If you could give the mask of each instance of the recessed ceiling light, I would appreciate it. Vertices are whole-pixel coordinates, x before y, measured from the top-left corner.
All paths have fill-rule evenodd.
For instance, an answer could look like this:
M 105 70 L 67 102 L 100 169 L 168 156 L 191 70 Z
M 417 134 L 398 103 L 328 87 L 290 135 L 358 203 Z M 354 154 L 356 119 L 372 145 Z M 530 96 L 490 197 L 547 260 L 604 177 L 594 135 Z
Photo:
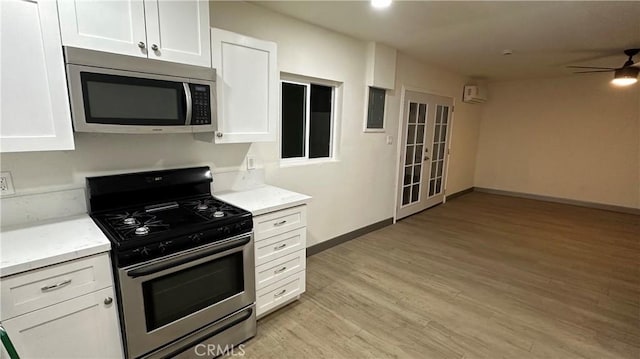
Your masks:
M 502 51 L 502 55 L 512 55 L 513 53 L 513 51 L 509 49 L 506 49 Z
M 392 1 L 393 0 L 371 0 L 371 5 L 375 8 L 385 8 L 390 6 Z

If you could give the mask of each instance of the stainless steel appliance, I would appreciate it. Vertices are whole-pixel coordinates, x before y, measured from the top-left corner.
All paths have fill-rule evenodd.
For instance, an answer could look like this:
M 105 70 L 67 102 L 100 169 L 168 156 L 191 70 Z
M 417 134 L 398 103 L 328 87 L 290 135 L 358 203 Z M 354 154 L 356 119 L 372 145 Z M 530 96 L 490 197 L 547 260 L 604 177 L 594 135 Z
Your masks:
M 112 242 L 112 252 L 125 349 L 128 358 L 156 358 L 193 357 L 196 345 L 211 344 L 223 347 L 238 344 L 254 336 L 256 332 L 254 254 L 251 213 L 213 198 L 210 193 L 211 174 L 208 167 L 189 168 L 87 178 L 88 201 L 91 215 Z
M 68 85 L 74 129 L 79 132 L 138 133 L 165 133 L 212 132 L 216 130 L 215 73 L 214 69 L 167 62 L 69 47 L 64 48 Z

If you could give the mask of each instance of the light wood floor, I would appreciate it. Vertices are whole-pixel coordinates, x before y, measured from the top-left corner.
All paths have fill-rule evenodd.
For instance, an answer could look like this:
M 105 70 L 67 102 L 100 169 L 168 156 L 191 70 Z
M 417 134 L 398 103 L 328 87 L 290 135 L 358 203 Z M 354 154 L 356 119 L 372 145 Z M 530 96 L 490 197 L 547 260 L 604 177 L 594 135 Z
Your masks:
M 640 358 L 640 217 L 592 209 L 479 193 L 471 193 L 382 229 L 308 258 L 307 291 L 299 301 L 259 321 L 257 337 L 246 343 L 245 358 L 559 358 Z

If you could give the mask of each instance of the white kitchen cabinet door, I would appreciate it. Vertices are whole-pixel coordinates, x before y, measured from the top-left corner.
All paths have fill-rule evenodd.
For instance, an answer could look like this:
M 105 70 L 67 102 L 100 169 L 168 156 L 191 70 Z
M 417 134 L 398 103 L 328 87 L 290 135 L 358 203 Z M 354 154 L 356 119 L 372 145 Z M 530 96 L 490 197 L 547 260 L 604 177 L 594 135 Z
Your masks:
M 277 43 L 257 39 L 220 29 L 211 28 L 212 48 L 212 65 L 217 71 L 217 95 L 218 131 L 215 137 L 215 143 L 237 143 L 275 141 L 277 132 L 277 122 L 279 103 L 279 80 L 277 62 Z
M 63 46 L 68 46 L 141 57 L 147 57 L 147 46 L 145 22 L 145 13 L 143 0 L 97 0 L 93 1 L 81 0 L 58 0 L 58 7 Z
M 0 5 L 0 73 L 0 152 L 46 151 L 51 150 L 73 150 L 74 146 L 72 127 L 57 13 L 56 3 L 51 1 L 43 1 L 1 0 Z
M 123 353 L 116 305 L 112 286 L 104 289 L 26 314 L 2 322 L 18 354 L 23 358 L 123 358 Z
M 147 32 L 147 38 L 149 49 L 148 54 L 149 58 L 207 67 L 211 67 L 210 31 L 209 24 L 209 1 L 180 1 L 144 0 Z

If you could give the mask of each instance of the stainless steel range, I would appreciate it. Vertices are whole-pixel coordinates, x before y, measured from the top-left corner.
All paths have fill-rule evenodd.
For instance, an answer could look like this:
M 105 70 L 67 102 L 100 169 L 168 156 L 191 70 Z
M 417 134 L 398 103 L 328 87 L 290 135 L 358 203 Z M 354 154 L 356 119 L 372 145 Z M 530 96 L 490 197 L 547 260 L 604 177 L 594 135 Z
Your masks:
M 111 240 L 116 284 L 119 290 L 118 302 L 127 358 L 157 358 L 194 357 L 196 346 L 214 346 L 216 353 L 223 347 L 238 344 L 256 335 L 254 257 L 251 213 L 213 198 L 210 193 L 211 173 L 208 167 L 198 167 L 87 178 L 88 204 L 90 215 Z

